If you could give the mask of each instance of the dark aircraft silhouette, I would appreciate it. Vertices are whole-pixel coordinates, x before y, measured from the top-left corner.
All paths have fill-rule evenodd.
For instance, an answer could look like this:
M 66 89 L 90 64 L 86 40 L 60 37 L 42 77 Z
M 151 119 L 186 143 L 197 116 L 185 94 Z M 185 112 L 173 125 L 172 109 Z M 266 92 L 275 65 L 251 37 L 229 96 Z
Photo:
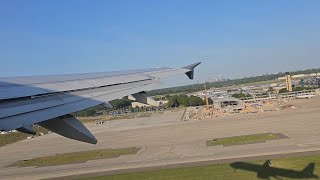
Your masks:
M 269 179 L 273 177 L 277 179 L 281 179 L 279 177 L 289 178 L 296 179 L 300 179 L 313 178 L 318 179 L 318 176 L 314 174 L 315 164 L 316 163 L 311 163 L 307 166 L 301 171 L 299 171 L 287 169 L 272 167 L 271 164 L 270 160 L 268 160 L 262 165 L 255 164 L 243 162 L 236 162 L 231 164 L 230 166 L 236 170 L 239 169 L 248 171 L 252 171 L 257 173 L 257 177 L 261 179 Z

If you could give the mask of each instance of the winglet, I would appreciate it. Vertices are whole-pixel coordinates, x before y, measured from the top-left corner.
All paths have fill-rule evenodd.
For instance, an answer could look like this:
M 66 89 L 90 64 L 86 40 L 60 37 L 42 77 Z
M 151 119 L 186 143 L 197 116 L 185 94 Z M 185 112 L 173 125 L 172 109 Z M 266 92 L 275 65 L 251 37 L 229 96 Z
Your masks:
M 194 77 L 194 68 L 198 66 L 198 65 L 202 63 L 200 62 L 195 63 L 184 67 L 182 68 L 185 69 L 191 70 L 185 73 L 189 78 L 189 79 L 193 79 Z

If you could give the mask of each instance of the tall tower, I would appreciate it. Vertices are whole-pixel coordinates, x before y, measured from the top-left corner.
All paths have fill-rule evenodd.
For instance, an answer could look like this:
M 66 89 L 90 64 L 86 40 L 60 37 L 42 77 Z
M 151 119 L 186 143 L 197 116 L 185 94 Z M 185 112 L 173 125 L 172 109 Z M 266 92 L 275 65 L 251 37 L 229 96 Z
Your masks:
M 292 92 L 293 91 L 292 86 L 291 76 L 289 72 L 287 72 L 285 73 L 286 85 L 286 89 L 290 92 Z
M 209 110 L 209 104 L 208 97 L 208 93 L 206 85 L 206 81 L 204 84 L 205 95 L 206 105 L 206 110 Z

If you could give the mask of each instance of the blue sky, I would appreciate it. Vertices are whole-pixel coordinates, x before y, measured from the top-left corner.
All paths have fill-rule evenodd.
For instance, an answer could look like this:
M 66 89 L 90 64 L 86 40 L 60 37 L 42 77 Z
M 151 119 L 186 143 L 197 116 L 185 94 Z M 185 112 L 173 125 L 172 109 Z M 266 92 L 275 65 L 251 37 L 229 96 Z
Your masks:
M 267 0 L 263 1 L 251 0 L 223 0 L 219 1 L 209 0 L 126 0 L 103 0 L 99 1 L 65 0 L 28 1 L 2 0 L 0 4 L 0 76 L 12 76 L 107 71 L 169 66 L 174 67 L 180 67 L 198 61 L 203 61 L 196 74 L 197 78 L 193 82 L 182 76 L 174 80 L 168 80 L 170 86 L 196 82 L 205 80 L 212 76 L 222 75 L 229 78 L 237 78 L 254 75 L 301 69 L 320 67 L 320 0 Z

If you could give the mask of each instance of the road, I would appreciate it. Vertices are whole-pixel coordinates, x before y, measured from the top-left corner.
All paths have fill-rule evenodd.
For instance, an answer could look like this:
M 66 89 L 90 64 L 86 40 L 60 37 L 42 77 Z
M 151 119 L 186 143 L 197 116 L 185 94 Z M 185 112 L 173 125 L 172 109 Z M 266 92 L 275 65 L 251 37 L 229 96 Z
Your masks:
M 180 121 L 183 111 L 175 112 L 169 112 L 162 115 L 155 115 L 149 118 L 141 118 L 126 120 L 111 121 L 104 125 L 91 125 L 88 127 L 95 135 L 99 141 L 97 145 L 91 145 L 61 137 L 55 134 L 51 134 L 5 146 L 0 148 L 0 177 L 3 179 L 36 179 L 60 177 L 82 174 L 95 173 L 102 172 L 106 173 L 110 172 L 114 173 L 125 172 L 131 169 L 146 169 L 151 167 L 170 166 L 199 162 L 230 162 L 234 159 L 237 160 L 250 157 L 259 157 L 311 151 L 320 151 L 320 96 L 309 100 L 298 100 L 289 103 L 296 105 L 299 108 L 292 110 L 260 113 L 258 114 L 247 114 L 235 115 L 208 120 L 192 121 Z M 79 164 L 57 166 L 36 168 L 32 167 L 22 168 L 13 167 L 7 168 L 6 166 L 19 160 L 27 159 L 63 153 L 108 148 L 115 148 L 134 147 L 132 146 L 141 147 L 140 151 L 134 155 L 123 156 L 118 158 L 91 161 Z M 271 141 L 264 143 L 224 147 L 220 146 L 210 147 L 206 147 L 206 140 L 216 138 L 252 134 L 257 134 L 260 133 L 281 133 L 291 138 Z

